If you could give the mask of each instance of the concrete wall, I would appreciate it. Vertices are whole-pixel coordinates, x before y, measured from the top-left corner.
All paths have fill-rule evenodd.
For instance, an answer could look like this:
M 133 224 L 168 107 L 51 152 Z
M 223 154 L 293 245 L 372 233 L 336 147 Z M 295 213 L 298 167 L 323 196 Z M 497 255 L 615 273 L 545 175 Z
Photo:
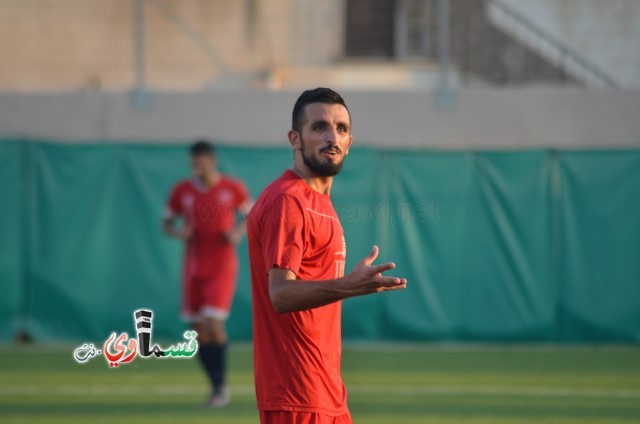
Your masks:
M 447 149 L 527 148 L 536 147 L 585 148 L 640 147 L 640 91 L 626 91 L 562 89 L 532 89 L 522 90 L 464 90 L 459 92 L 456 104 L 448 110 L 435 107 L 433 95 L 427 91 L 401 92 L 375 92 L 355 91 L 342 93 L 352 111 L 354 140 L 357 144 L 394 147 L 417 147 Z M 244 145 L 286 145 L 286 134 L 290 126 L 291 109 L 300 91 L 230 91 L 226 92 L 178 93 L 155 93 L 151 104 L 145 109 L 135 109 L 127 93 L 82 92 L 51 94 L 0 94 L 0 138 L 19 137 L 66 141 L 189 141 L 195 137 L 206 136 L 222 142 Z
M 245 0 L 223 1 L 201 0 L 145 0 L 145 23 L 147 84 L 156 89 L 189 90 L 205 88 L 224 73 L 231 73 L 233 78 L 244 77 L 243 85 L 250 87 L 256 78 L 255 73 L 263 73 L 284 64 L 326 64 L 342 51 L 344 0 Z M 130 89 L 135 82 L 135 0 L 0 0 L 0 90 L 59 90 L 95 87 L 110 89 Z

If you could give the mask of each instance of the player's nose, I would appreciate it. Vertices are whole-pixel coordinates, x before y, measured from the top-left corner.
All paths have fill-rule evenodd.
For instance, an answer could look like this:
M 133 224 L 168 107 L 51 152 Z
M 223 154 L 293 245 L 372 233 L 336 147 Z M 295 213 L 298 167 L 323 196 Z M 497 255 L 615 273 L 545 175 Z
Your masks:
M 338 136 L 338 132 L 336 128 L 333 128 L 325 132 L 325 144 L 328 146 L 333 146 L 337 144 Z

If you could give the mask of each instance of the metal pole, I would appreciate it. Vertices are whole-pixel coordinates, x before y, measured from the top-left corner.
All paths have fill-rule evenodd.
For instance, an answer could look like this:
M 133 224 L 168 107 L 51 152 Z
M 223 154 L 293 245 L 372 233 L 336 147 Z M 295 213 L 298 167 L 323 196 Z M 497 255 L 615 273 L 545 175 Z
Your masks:
M 136 84 L 136 91 L 144 91 L 146 86 L 145 51 L 145 37 L 144 0 L 135 0 L 135 15 L 134 19 L 135 37 L 135 62 Z
M 439 67 L 440 71 L 438 87 L 436 89 L 435 95 L 436 105 L 443 108 L 448 108 L 454 105 L 455 101 L 455 94 L 450 86 L 449 81 L 450 53 L 450 4 L 449 0 L 438 0 L 438 8 L 437 12 L 438 26 L 438 51 Z
M 449 54 L 449 45 L 450 27 L 449 14 L 450 16 L 449 7 L 449 0 L 438 0 L 438 52 L 440 68 L 440 80 L 441 88 L 445 88 L 448 87 Z

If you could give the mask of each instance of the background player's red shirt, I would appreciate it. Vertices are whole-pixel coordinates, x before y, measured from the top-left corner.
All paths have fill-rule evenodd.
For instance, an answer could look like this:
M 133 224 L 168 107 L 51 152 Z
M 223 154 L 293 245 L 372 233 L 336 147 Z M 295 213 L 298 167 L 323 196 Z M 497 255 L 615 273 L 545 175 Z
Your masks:
M 292 171 L 288 170 L 266 188 L 248 216 L 248 237 L 252 284 L 253 304 L 255 384 L 259 410 L 281 410 L 319 413 L 336 416 L 346 413 L 346 391 L 340 375 L 341 335 L 341 302 L 336 302 L 325 306 L 298 312 L 279 314 L 273 309 L 269 295 L 268 271 L 275 267 L 290 269 L 302 280 L 323 280 L 334 279 L 343 276 L 346 250 L 342 228 L 328 196 L 316 192 Z
M 183 217 L 185 224 L 193 227 L 193 235 L 187 244 L 185 255 L 185 262 L 191 277 L 203 278 L 215 275 L 216 271 L 216 263 L 229 257 L 236 257 L 236 248 L 227 242 L 224 232 L 234 229 L 237 211 L 246 212 L 250 207 L 251 199 L 243 183 L 222 175 L 217 184 L 209 188 L 205 187 L 196 179 L 191 179 L 180 182 L 173 189 L 168 202 L 166 213 L 168 217 L 178 215 Z

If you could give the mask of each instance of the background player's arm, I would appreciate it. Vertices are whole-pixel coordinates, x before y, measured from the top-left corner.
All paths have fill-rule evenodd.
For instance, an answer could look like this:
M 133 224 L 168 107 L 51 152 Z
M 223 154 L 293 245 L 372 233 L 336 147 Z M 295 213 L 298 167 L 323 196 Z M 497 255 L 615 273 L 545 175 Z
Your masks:
M 241 242 L 242 238 L 246 233 L 246 219 L 253 205 L 253 201 L 247 189 L 243 183 L 240 182 L 235 185 L 236 201 L 237 201 L 236 210 L 238 217 L 237 223 L 234 228 L 224 233 L 227 242 L 233 245 L 237 245 Z
M 242 239 L 246 232 L 246 221 L 242 220 L 232 229 L 224 233 L 227 242 L 233 245 L 238 245 Z
M 225 232 L 224 235 L 227 240 L 227 242 L 233 245 L 237 245 L 241 242 L 242 238 L 246 233 L 246 214 L 241 212 L 239 219 L 236 225 L 230 230 Z
M 193 233 L 193 228 L 186 225 L 180 228 L 176 227 L 177 216 L 173 215 L 164 218 L 162 224 L 164 233 L 172 237 L 180 240 L 187 241 L 192 237 Z
M 228 231 L 224 234 L 228 242 L 233 245 L 237 245 L 241 242 L 242 238 L 246 233 L 247 226 L 246 225 L 246 219 L 249 212 L 253 204 L 252 200 L 248 197 L 238 209 L 238 213 L 239 217 L 238 222 L 233 229 Z
M 378 255 L 378 247 L 374 246 L 370 254 L 361 260 L 349 275 L 333 280 L 313 281 L 298 280 L 291 270 L 279 268 L 274 268 L 269 271 L 269 293 L 272 304 L 276 312 L 283 313 L 310 309 L 326 305 L 346 298 L 391 290 L 400 290 L 406 288 L 406 279 L 382 276 L 381 273 L 393 269 L 396 264 L 388 263 L 377 265 L 372 265 Z
M 173 189 L 169 197 L 166 207 L 162 224 L 162 226 L 164 233 L 171 237 L 184 241 L 188 241 L 193 235 L 193 228 L 187 225 L 180 227 L 175 226 L 178 217 L 183 215 L 181 198 L 185 187 L 181 184 L 177 184 Z

